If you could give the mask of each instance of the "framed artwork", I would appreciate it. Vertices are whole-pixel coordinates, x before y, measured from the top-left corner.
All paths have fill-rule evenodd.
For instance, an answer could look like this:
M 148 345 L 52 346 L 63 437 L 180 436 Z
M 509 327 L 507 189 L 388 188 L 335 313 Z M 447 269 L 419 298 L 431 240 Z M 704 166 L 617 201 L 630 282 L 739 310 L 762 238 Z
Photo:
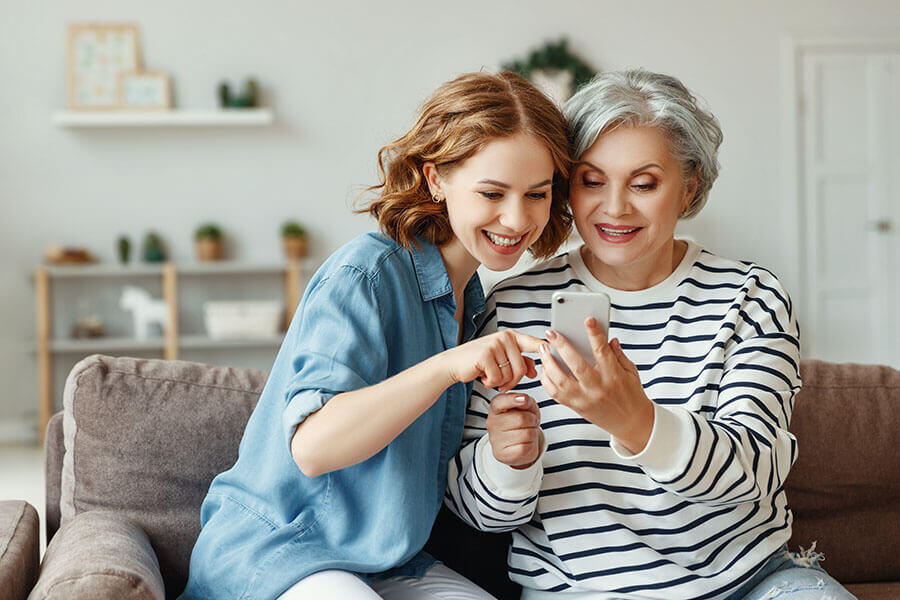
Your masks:
M 120 73 L 118 79 L 119 103 L 120 107 L 130 109 L 169 109 L 171 105 L 170 83 L 167 73 L 160 71 L 135 71 Z
M 140 68 L 138 30 L 135 25 L 122 23 L 84 23 L 68 25 L 68 103 L 70 109 L 110 109 L 119 107 L 119 75 L 124 72 L 134 72 Z

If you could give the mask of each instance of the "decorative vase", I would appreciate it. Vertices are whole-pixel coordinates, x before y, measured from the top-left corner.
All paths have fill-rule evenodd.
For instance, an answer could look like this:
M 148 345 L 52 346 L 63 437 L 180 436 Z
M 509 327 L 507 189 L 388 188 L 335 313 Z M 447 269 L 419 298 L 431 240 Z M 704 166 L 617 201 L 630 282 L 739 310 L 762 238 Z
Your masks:
M 221 240 L 210 238 L 201 238 L 195 240 L 195 254 L 198 261 L 204 262 L 221 260 L 223 253 L 223 245 Z
M 283 248 L 286 258 L 291 259 L 300 259 L 306 256 L 307 252 L 307 238 L 304 236 L 283 236 Z

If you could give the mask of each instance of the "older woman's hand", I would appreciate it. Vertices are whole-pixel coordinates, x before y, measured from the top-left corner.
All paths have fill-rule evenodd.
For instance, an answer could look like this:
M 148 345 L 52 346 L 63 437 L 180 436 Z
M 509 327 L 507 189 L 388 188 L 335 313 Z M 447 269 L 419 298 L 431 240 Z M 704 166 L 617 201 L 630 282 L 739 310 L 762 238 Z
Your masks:
M 540 422 L 540 411 L 534 399 L 526 394 L 497 394 L 490 401 L 490 412 L 487 418 L 486 425 L 493 455 L 500 462 L 517 469 L 525 469 L 535 463 L 540 456 L 542 449 L 542 442 Z
M 617 338 L 607 343 L 606 334 L 594 318 L 588 318 L 585 323 L 596 363 L 592 366 L 584 359 L 565 337 L 552 330 L 547 330 L 546 337 L 569 367 L 574 377 L 566 373 L 552 355 L 547 344 L 542 344 L 540 350 L 542 365 L 540 381 L 547 393 L 559 403 L 569 407 L 585 419 L 609 432 L 621 444 L 633 453 L 638 453 L 645 447 L 653 428 L 654 416 L 653 404 L 644 392 L 637 367 L 623 354 Z

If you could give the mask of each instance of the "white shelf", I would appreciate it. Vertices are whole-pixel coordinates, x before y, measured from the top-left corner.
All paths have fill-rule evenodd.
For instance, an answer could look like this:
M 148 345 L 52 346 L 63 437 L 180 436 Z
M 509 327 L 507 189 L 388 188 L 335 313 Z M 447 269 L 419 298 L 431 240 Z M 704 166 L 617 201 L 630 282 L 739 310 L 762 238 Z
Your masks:
M 83 278 L 87 277 L 104 278 L 147 276 L 161 276 L 164 263 L 125 265 L 119 265 L 112 263 L 100 263 L 96 264 L 72 265 L 53 265 L 44 267 L 51 278 Z M 205 263 L 199 263 L 176 264 L 177 275 L 253 274 L 279 274 L 285 272 L 287 265 L 274 263 L 266 264 L 235 261 L 217 261 Z M 310 258 L 300 259 L 300 265 L 302 269 L 306 270 L 312 267 L 313 263 Z
M 179 338 L 179 347 L 183 349 L 207 349 L 230 348 L 261 348 L 276 347 L 280 346 L 283 340 L 283 335 L 243 339 L 214 339 L 204 335 L 188 335 Z
M 65 354 L 83 353 L 88 354 L 104 352 L 141 351 L 162 351 L 164 347 L 164 338 L 154 338 L 143 340 L 127 337 L 104 337 L 102 338 L 76 339 L 59 339 L 50 341 L 50 351 L 54 353 Z
M 56 126 L 73 128 L 90 127 L 150 127 L 173 126 L 183 127 L 228 126 L 262 126 L 271 124 L 274 119 L 272 110 L 267 108 L 249 108 L 245 109 L 181 109 L 144 111 L 140 110 L 132 110 L 56 111 L 51 118 Z
M 50 342 L 50 351 L 57 354 L 87 354 L 109 352 L 147 351 L 162 351 L 165 343 L 163 338 L 152 338 L 145 340 L 127 337 L 106 337 L 102 338 L 78 339 L 58 339 Z M 179 337 L 179 348 L 184 349 L 216 349 L 239 348 L 277 348 L 283 342 L 283 335 L 243 339 L 214 339 L 204 335 L 188 335 Z

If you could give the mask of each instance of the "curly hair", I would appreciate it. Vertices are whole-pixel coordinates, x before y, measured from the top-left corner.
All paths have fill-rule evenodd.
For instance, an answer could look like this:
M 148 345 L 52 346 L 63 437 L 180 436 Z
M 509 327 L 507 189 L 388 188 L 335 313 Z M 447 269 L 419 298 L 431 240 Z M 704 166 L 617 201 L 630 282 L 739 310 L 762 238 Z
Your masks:
M 465 74 L 443 85 L 426 101 L 416 122 L 406 134 L 381 148 L 378 154 L 381 183 L 367 188 L 363 193 L 378 191 L 378 196 L 356 212 L 371 213 L 384 233 L 410 249 L 417 235 L 440 247 L 454 238 L 445 203 L 433 203 L 422 168 L 426 162 L 433 162 L 440 174 L 444 176 L 493 140 L 523 133 L 534 135 L 547 146 L 554 164 L 550 218 L 540 237 L 528 250 L 537 258 L 549 258 L 567 238 L 571 229 L 572 217 L 567 198 L 567 179 L 571 164 L 565 119 L 559 109 L 541 92 L 521 76 L 508 72 L 492 74 L 482 72 Z

